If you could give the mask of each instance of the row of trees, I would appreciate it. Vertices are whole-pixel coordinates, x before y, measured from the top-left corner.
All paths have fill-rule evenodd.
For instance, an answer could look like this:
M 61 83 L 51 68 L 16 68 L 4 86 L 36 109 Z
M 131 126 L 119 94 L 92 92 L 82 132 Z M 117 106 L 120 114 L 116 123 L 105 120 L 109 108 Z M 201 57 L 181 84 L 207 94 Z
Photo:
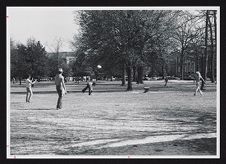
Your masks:
M 153 72 L 156 70 L 161 70 L 161 74 L 165 76 L 167 73 L 167 67 L 168 61 L 177 58 L 179 59 L 180 77 L 184 79 L 184 61 L 190 58 L 196 60 L 197 70 L 201 69 L 201 73 L 207 78 L 208 67 L 209 69 L 211 66 L 211 80 L 214 81 L 215 74 L 216 50 L 216 11 L 195 11 L 191 12 L 185 11 L 153 10 L 89 10 L 85 11 L 79 11 L 78 14 L 79 24 L 81 28 L 80 35 L 76 35 L 73 44 L 77 49 L 77 61 L 76 66 L 81 69 L 92 69 L 95 73 L 96 67 L 98 64 L 102 65 L 106 74 L 111 75 L 116 74 L 122 76 L 122 85 L 125 85 L 125 76 L 127 73 L 128 79 L 128 83 L 127 90 L 132 90 L 132 81 L 134 80 L 141 84 L 142 82 L 144 68 L 147 67 Z M 211 37 L 207 37 L 209 33 Z M 211 57 L 208 53 L 211 52 Z M 201 60 L 201 67 L 200 64 L 200 58 Z
M 15 44 L 13 40 L 11 38 L 10 42 L 11 56 L 11 77 L 17 78 L 20 80 L 20 84 L 22 79 L 27 77 L 28 73 L 29 74 L 36 77 L 41 77 L 46 75 L 47 69 L 47 58 L 45 49 L 38 40 L 38 42 L 37 43 L 34 39 L 30 39 L 27 41 L 27 45 L 19 44 Z
M 44 46 L 38 41 L 34 40 L 36 39 L 31 38 L 30 40 L 29 38 L 26 45 L 19 43 L 20 44 L 16 43 L 12 39 L 10 40 L 11 70 L 11 78 L 14 78 L 19 79 L 21 85 L 21 80 L 25 78 L 29 75 L 31 75 L 35 78 L 40 79 L 45 77 L 50 78 L 48 77 L 53 77 L 56 75 L 57 69 L 58 67 L 62 67 L 64 71 L 65 76 L 67 76 L 71 73 L 69 67 L 63 59 L 59 57 L 59 52 L 57 51 L 51 55 L 48 56 Z
M 102 65 L 102 72 L 109 76 L 117 76 L 122 78 L 122 85 L 125 85 L 125 79 L 127 74 L 128 82 L 127 90 L 132 90 L 132 81 L 139 83 L 143 83 L 144 71 L 148 71 L 150 76 L 157 74 L 166 76 L 168 72 L 169 62 L 176 59 L 176 75 L 183 79 L 185 62 L 189 60 L 194 61 L 196 65 L 196 70 L 200 70 L 204 78 L 210 77 L 212 82 L 215 82 L 216 72 L 216 30 L 217 26 L 216 21 L 216 11 L 212 10 L 202 11 L 194 11 L 190 12 L 186 11 L 154 10 L 89 10 L 87 11 L 79 11 L 76 20 L 80 26 L 80 31 L 79 35 L 75 35 L 72 44 L 75 49 L 76 59 L 71 65 L 67 65 L 65 61 L 61 59 L 59 55 L 62 44 L 62 39 L 56 39 L 56 43 L 52 55 L 47 56 L 45 48 L 40 42 L 33 39 L 28 39 L 27 44 L 15 44 L 13 40 L 10 41 L 11 55 L 11 76 L 20 79 L 25 78 L 28 73 L 37 78 L 46 77 L 44 76 L 53 77 L 58 67 L 63 67 L 65 76 L 81 76 L 90 75 L 90 72 L 94 72 L 97 78 L 99 71 L 96 65 Z

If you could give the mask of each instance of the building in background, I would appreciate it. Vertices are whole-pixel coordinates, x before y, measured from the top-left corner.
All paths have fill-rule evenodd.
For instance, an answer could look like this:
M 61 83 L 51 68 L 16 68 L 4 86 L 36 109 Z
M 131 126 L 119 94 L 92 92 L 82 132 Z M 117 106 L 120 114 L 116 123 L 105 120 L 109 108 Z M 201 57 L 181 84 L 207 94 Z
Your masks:
M 48 55 L 49 57 L 55 55 L 57 56 L 58 60 L 64 61 L 67 65 L 68 65 L 74 61 L 75 61 L 76 57 L 75 59 L 75 53 L 73 52 L 59 52 L 57 53 L 47 53 L 47 57 Z

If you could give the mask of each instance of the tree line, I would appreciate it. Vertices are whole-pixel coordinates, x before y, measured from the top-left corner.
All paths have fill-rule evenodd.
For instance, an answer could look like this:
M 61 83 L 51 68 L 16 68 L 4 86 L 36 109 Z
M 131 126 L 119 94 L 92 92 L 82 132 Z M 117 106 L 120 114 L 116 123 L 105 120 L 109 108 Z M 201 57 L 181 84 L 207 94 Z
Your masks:
M 47 77 L 54 77 L 58 67 L 63 67 L 65 76 L 85 76 L 94 73 L 97 78 L 100 72 L 110 77 L 114 76 L 121 77 L 122 85 L 126 85 L 126 77 L 128 81 L 127 86 L 127 90 L 132 90 L 132 81 L 136 81 L 138 84 L 143 83 L 144 72 L 148 71 L 150 76 L 158 75 L 165 76 L 169 73 L 169 69 L 170 61 L 175 61 L 176 72 L 174 74 L 184 80 L 185 73 L 185 62 L 190 60 L 195 62 L 195 70 L 200 72 L 205 79 L 210 78 L 213 83 L 216 77 L 216 65 L 217 19 L 215 10 L 200 10 L 196 11 L 166 10 L 81 10 L 76 13 L 75 21 L 79 24 L 80 28 L 78 34 L 74 35 L 74 39 L 71 43 L 75 50 L 74 53 L 76 60 L 69 65 L 59 56 L 60 52 L 61 41 L 57 42 L 54 52 L 49 56 L 44 47 L 40 42 L 33 39 L 28 39 L 27 44 L 16 44 L 12 39 L 10 40 L 11 70 L 11 76 L 21 80 L 29 74 L 36 78 Z M 97 65 L 102 65 L 102 70 L 98 70 Z
M 77 13 L 76 21 L 79 20 L 80 29 L 80 33 L 74 37 L 73 45 L 78 49 L 77 58 L 80 59 L 77 63 L 80 67 L 88 67 L 94 71 L 98 64 L 102 65 L 106 74 L 111 75 L 117 74 L 121 76 L 122 81 L 122 85 L 125 85 L 125 74 L 128 78 L 127 90 L 132 90 L 132 81 L 137 81 L 137 83 L 142 83 L 144 68 L 148 67 L 151 73 L 157 72 L 163 76 L 167 76 L 167 68 L 169 60 L 177 58 L 177 69 L 179 73 L 177 76 L 184 80 L 184 72 L 185 61 L 189 59 L 195 61 L 196 67 L 196 71 L 201 71 L 204 78 L 210 77 L 212 82 L 215 82 L 216 72 L 216 10 L 210 10 L 188 11 L 154 10 L 84 10 Z
M 33 38 L 28 39 L 26 44 L 18 43 L 16 43 L 11 37 L 10 42 L 10 65 L 11 73 L 10 75 L 11 79 L 14 78 L 19 80 L 21 85 L 21 80 L 27 78 L 29 74 L 30 75 L 39 81 L 43 78 L 53 78 L 56 74 L 59 67 L 63 68 L 64 72 L 64 74 L 66 77 L 70 75 L 70 69 L 65 60 L 60 56 L 58 51 L 49 55 L 48 54 L 44 46 L 39 42 L 41 41 L 37 41 Z

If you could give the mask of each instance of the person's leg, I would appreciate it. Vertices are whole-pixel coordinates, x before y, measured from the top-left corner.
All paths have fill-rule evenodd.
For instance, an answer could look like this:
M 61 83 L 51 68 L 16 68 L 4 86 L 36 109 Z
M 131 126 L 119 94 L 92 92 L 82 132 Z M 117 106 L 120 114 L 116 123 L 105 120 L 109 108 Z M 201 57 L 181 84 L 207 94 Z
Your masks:
M 61 109 L 62 107 L 62 95 L 59 95 L 57 103 L 57 109 Z
M 29 95 L 28 102 L 30 102 L 33 95 L 33 93 L 31 89 L 30 90 L 30 94 Z
M 61 109 L 62 107 L 62 92 L 61 88 L 57 88 L 58 98 L 57 105 L 57 109 Z
M 198 90 L 201 95 L 203 95 L 203 94 L 200 87 L 199 86 L 199 90 Z
M 28 95 L 29 93 L 28 88 L 26 88 L 26 102 L 28 102 Z
M 86 85 L 86 87 L 81 91 L 84 93 L 88 87 L 88 85 Z
M 30 88 L 27 88 L 27 100 L 26 98 L 27 102 L 30 102 L 31 95 L 32 93 L 30 92 L 32 92 Z
M 88 85 L 89 93 L 90 96 L 91 94 L 91 89 L 90 85 Z
M 196 89 L 194 95 L 194 97 L 197 93 L 199 89 L 199 86 L 197 82 L 196 84 Z
M 200 89 L 200 94 L 203 95 L 203 93 Z

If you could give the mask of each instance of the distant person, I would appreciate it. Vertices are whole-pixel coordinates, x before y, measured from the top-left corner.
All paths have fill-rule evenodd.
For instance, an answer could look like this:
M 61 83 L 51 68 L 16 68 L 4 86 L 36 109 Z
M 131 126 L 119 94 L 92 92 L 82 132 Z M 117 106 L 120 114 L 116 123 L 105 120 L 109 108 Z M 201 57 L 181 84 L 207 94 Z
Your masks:
M 93 84 L 95 87 L 95 82 L 94 84 L 93 80 L 88 80 L 87 83 L 86 87 L 85 87 L 82 91 L 84 94 L 86 90 L 89 89 L 89 94 L 90 96 L 93 91 Z
M 28 78 L 26 80 L 26 104 L 27 102 L 30 103 L 31 98 L 33 94 L 32 89 L 32 85 L 38 80 L 36 80 L 32 82 L 31 75 L 28 75 Z
M 13 76 L 12 80 L 13 84 L 14 84 L 16 80 Z
M 63 72 L 62 68 L 59 68 L 58 71 L 58 73 L 55 77 L 55 82 L 56 88 L 58 95 L 58 99 L 56 108 L 57 110 L 62 109 L 62 99 L 63 95 L 67 93 L 64 81 L 64 78 L 62 74 Z
M 195 75 L 196 89 L 194 95 L 195 97 L 198 91 L 202 96 L 203 94 L 200 87 L 201 87 L 201 81 L 205 81 L 204 80 L 201 75 L 199 71 L 198 70 L 195 74 Z
M 164 77 L 165 83 L 164 87 L 165 86 L 167 86 L 168 81 L 168 77 L 166 76 Z

